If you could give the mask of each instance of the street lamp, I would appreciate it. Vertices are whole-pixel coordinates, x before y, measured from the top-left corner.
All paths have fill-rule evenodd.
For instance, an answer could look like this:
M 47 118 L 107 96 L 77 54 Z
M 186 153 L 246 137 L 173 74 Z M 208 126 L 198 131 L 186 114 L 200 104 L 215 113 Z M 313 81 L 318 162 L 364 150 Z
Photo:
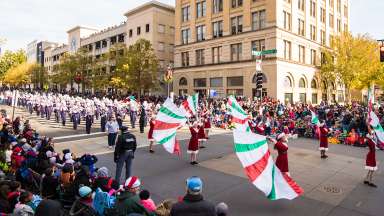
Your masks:
M 169 98 L 170 96 L 170 84 L 173 80 L 173 70 L 174 72 L 173 65 L 171 64 L 169 64 L 166 71 L 164 75 L 164 80 L 167 84 L 167 92 Z

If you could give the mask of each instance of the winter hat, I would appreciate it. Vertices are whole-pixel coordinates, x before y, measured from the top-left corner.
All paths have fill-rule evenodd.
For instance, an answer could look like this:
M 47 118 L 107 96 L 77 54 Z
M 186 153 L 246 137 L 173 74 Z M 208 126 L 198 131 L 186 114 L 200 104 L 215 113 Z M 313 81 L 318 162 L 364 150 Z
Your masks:
M 22 147 L 23 151 L 26 152 L 27 152 L 31 149 L 33 148 L 28 144 L 24 144 Z
M 53 152 L 48 150 L 46 153 L 46 156 L 49 158 L 53 157 Z
M 64 155 L 71 152 L 70 151 L 69 149 L 65 149 L 62 151 Z
M 64 155 L 64 159 L 67 160 L 71 160 L 72 158 L 72 154 L 71 153 L 67 153 Z
M 50 164 L 55 164 L 56 162 L 56 157 L 50 157 L 49 160 Z
M 200 192 L 202 189 L 203 184 L 202 180 L 198 177 L 196 176 L 194 176 L 187 179 L 187 186 L 188 190 L 192 191 L 193 192 Z
M 131 189 L 139 187 L 141 184 L 141 183 L 138 177 L 134 176 L 130 177 L 125 181 L 124 187 L 128 189 Z
M 109 170 L 105 167 L 102 167 L 98 169 L 97 172 L 97 176 L 100 177 L 106 177 L 110 176 L 108 174 Z
M 91 188 L 87 186 L 82 186 L 84 187 L 79 188 L 79 193 L 80 197 L 84 198 L 85 197 L 89 195 L 91 192 L 92 194 L 92 190 Z
M 21 138 L 23 139 L 20 139 L 21 144 L 22 143 L 26 143 L 27 142 L 26 138 Z
M 227 204 L 226 204 L 222 202 L 220 203 L 216 206 L 216 212 L 218 216 L 224 216 L 228 215 L 228 208 Z
M 285 133 L 281 133 L 277 136 L 277 140 L 281 140 L 282 138 L 286 136 L 286 134 Z

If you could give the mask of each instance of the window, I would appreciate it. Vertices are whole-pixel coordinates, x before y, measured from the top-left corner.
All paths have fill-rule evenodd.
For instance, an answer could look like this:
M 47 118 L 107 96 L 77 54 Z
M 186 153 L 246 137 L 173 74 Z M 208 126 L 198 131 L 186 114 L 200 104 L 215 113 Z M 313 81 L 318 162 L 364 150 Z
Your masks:
M 158 50 L 160 51 L 164 51 L 165 50 L 165 46 L 163 42 L 159 42 L 158 45 Z
M 334 18 L 333 14 L 329 14 L 329 26 L 332 28 L 334 28 Z
M 306 103 L 306 93 L 300 93 L 299 96 L 300 102 L 302 103 Z
M 265 50 L 265 39 L 261 39 L 263 40 L 258 40 L 252 41 L 252 51 L 261 51 Z M 252 58 L 254 59 L 257 57 L 253 55 L 252 54 Z
M 181 53 L 182 63 L 182 67 L 188 67 L 189 65 L 189 52 L 183 52 Z
M 285 93 L 284 96 L 285 104 L 289 104 L 287 103 L 292 104 L 293 102 L 293 93 Z
M 197 33 L 196 37 L 197 41 L 201 41 L 205 40 L 206 30 L 206 29 L 205 25 L 200 25 L 202 26 L 197 26 L 196 29 L 196 35 Z
M 227 89 L 227 95 L 230 95 L 243 96 L 243 89 Z
M 341 20 L 339 19 L 337 19 L 337 31 L 340 32 L 341 32 Z
M 299 83 L 299 88 L 306 88 L 305 79 L 304 78 L 300 78 Z
M 158 33 L 165 33 L 165 27 L 167 26 L 160 24 L 158 26 Z
M 222 54 L 222 47 L 220 46 L 218 47 L 213 47 L 212 50 L 212 62 L 213 64 L 220 63 L 221 58 Z
M 348 16 L 348 8 L 345 4 L 344 6 L 344 17 L 347 18 Z
M 129 31 L 129 37 L 132 37 L 133 33 L 133 30 L 131 28 Z
M 185 77 L 181 77 L 183 78 L 180 78 L 179 82 L 179 86 L 187 86 L 188 84 L 187 79 Z
M 313 89 L 317 89 L 317 83 L 315 79 L 314 78 L 311 82 L 311 88 Z
M 338 13 L 341 13 L 341 0 L 337 0 L 337 9 Z
M 291 78 L 287 76 L 286 76 L 284 80 L 284 87 L 287 88 L 292 88 L 293 87 Z
M 186 29 L 182 30 L 182 44 L 188 44 L 190 42 L 191 34 L 191 33 L 190 29 Z
M 170 30 L 170 34 L 173 35 L 175 34 L 175 27 L 172 27 L 171 25 Z
M 289 31 L 291 30 L 291 14 L 289 12 L 283 11 L 284 21 L 284 29 L 285 29 Z
M 284 40 L 284 59 L 291 60 L 291 42 L 286 40 Z
M 323 45 L 327 44 L 326 43 L 326 38 L 325 31 L 323 30 L 320 31 L 320 35 L 321 39 L 320 37 L 321 43 Z
M 195 51 L 196 53 L 196 65 L 204 65 L 205 62 L 204 49 L 200 49 Z
M 150 24 L 146 24 L 146 32 L 148 33 L 150 30 Z
M 206 15 L 206 1 L 199 1 L 201 2 L 197 2 L 196 5 L 197 18 L 205 17 Z
M 174 44 L 169 44 L 169 52 L 174 53 Z
M 310 3 L 310 14 L 312 17 L 316 17 L 316 2 L 313 0 L 311 0 Z
M 234 8 L 242 6 L 243 2 L 243 0 L 232 0 L 232 8 Z
M 223 0 L 213 0 L 213 8 L 212 6 L 213 10 L 213 13 L 218 13 L 223 11 Z
M 213 22 L 213 38 L 222 37 L 223 35 L 223 21 L 216 21 L 218 22 Z
M 196 78 L 198 79 L 194 79 L 194 87 L 206 87 L 207 85 L 206 78 Z
M 241 16 L 237 16 L 239 17 L 235 17 L 231 18 L 231 24 L 232 34 L 237 34 L 242 32 L 243 22 L 243 17 Z
M 301 63 L 305 63 L 305 47 L 301 45 L 299 45 L 299 62 Z
M 304 20 L 303 20 L 299 18 L 298 21 L 298 34 L 302 36 L 305 36 L 305 24 Z
M 189 21 L 190 17 L 190 6 L 185 6 L 187 7 L 183 7 L 182 10 L 182 22 L 184 22 Z
M 266 27 L 266 11 L 264 10 L 260 10 L 262 11 L 259 11 L 252 13 L 252 30 L 255 30 L 262 29 Z
M 320 55 L 321 59 L 321 64 L 325 64 L 326 63 L 326 59 L 325 54 L 324 52 L 321 52 L 321 57 Z
M 326 21 L 326 10 L 323 8 L 321 8 L 320 11 L 320 21 L 323 23 L 327 22 Z
M 123 43 L 125 39 L 125 35 L 123 34 L 119 34 L 118 37 L 118 42 L 122 43 L 122 41 Z
M 213 78 L 210 78 L 210 87 L 223 87 L 223 78 L 221 77 L 217 77 Z
M 231 47 L 231 61 L 240 61 L 242 58 L 242 44 L 240 43 L 236 44 L 232 44 Z
M 316 63 L 317 54 L 316 50 L 312 49 L 311 50 L 311 63 L 312 65 L 316 65 L 317 61 Z
M 318 99 L 316 98 L 318 98 L 318 94 L 316 93 L 312 93 L 312 104 L 317 104 L 318 103 Z
M 298 9 L 302 11 L 306 10 L 305 9 L 305 0 L 298 0 Z
M 243 76 L 239 76 L 237 77 L 227 77 L 227 85 L 228 87 L 237 86 L 243 86 Z
M 312 25 L 310 25 L 310 36 L 311 40 L 316 40 L 316 26 Z
M 140 35 L 141 33 L 141 27 L 137 27 L 137 35 Z

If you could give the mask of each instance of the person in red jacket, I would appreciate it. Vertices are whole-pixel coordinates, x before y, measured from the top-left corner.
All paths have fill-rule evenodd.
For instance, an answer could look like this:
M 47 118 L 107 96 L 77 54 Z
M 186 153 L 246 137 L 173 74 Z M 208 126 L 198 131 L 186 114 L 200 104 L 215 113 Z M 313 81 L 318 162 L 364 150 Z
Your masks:
M 322 160 L 329 157 L 324 153 L 327 151 L 328 151 L 328 139 L 329 129 L 326 127 L 324 122 L 323 121 L 320 125 L 320 146 L 319 148 Z
M 285 133 L 282 133 L 277 136 L 277 140 L 273 142 L 275 143 L 274 148 L 278 153 L 275 164 L 280 170 L 283 174 L 288 174 L 286 175 L 290 176 L 289 172 L 288 163 L 288 146 L 287 141 L 288 143 L 287 136 Z
M 190 141 L 188 147 L 187 153 L 190 154 L 190 162 L 193 166 L 194 165 L 198 164 L 197 160 L 197 156 L 199 149 L 198 132 L 199 132 L 198 123 L 196 122 L 195 121 L 191 127 L 190 125 L 190 130 L 191 136 Z
M 150 145 L 149 146 L 149 151 L 150 153 L 154 153 L 153 146 L 155 141 L 153 137 L 153 132 L 155 124 L 155 116 L 153 115 L 150 121 L 150 128 L 148 134 L 148 140 Z
M 11 162 L 12 170 L 15 171 L 19 169 L 21 167 L 22 163 L 25 159 L 23 155 L 22 154 L 22 149 L 19 147 L 17 147 L 13 149 L 13 152 L 11 156 Z
M 374 132 L 371 130 L 368 131 L 370 132 L 366 135 L 367 139 L 367 142 L 369 150 L 369 151 L 366 156 L 366 164 L 365 169 L 369 170 L 364 181 L 364 184 L 366 184 L 369 186 L 374 187 L 376 188 L 377 186 L 373 183 L 372 178 L 373 180 L 373 174 L 377 169 L 375 153 L 376 147 L 376 142 L 374 138 Z

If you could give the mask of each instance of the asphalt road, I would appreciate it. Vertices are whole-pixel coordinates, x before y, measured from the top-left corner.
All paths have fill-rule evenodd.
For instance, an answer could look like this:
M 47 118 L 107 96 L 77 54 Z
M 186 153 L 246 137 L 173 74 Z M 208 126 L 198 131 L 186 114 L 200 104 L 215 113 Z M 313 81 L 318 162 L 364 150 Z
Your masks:
M 181 157 L 173 156 L 163 150 L 161 146 L 155 146 L 156 154 L 149 154 L 145 148 L 137 150 L 133 165 L 133 175 L 137 175 L 142 179 L 143 187 L 150 191 L 153 199 L 157 202 L 169 198 L 176 198 L 184 195 L 185 185 L 185 179 L 191 176 L 200 176 L 204 182 L 203 193 L 205 198 L 215 203 L 224 202 L 228 204 L 230 208 L 230 215 L 238 216 L 271 215 L 305 215 L 318 216 L 329 215 L 333 216 L 340 215 L 382 215 L 384 195 L 383 191 L 384 185 L 384 177 L 382 173 L 376 175 L 375 180 L 380 187 L 376 189 L 370 188 L 360 183 L 356 185 L 352 191 L 337 205 L 319 201 L 306 196 L 302 196 L 292 201 L 283 200 L 273 201 L 266 199 L 264 195 L 245 178 L 227 174 L 200 166 L 191 166 L 188 162 L 188 155 L 184 153 Z M 212 160 L 218 160 L 223 157 L 233 153 L 232 144 L 232 138 L 231 134 L 225 134 L 211 137 L 207 148 L 200 151 L 199 158 L 200 162 Z M 366 153 L 366 149 L 341 145 L 332 145 L 330 152 L 334 155 L 340 154 L 363 159 Z M 317 151 L 317 142 L 314 140 L 304 139 L 292 140 L 289 146 Z M 107 166 L 114 175 L 115 166 L 112 153 L 111 154 L 99 155 L 99 161 L 97 166 Z M 379 161 L 383 161 L 384 157 L 383 152 L 378 152 L 377 157 Z M 186 152 L 186 142 L 182 141 L 183 152 Z M 332 160 L 337 160 L 336 155 Z

